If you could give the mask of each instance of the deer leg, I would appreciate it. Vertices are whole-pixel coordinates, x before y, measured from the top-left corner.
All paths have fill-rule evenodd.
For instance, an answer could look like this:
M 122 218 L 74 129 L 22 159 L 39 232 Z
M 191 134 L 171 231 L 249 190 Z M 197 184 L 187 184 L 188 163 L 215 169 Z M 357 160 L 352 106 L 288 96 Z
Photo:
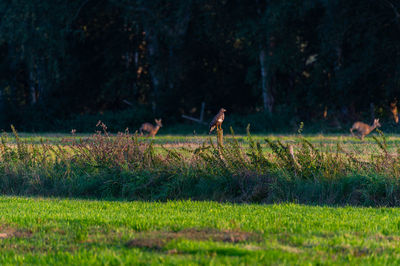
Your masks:
M 351 135 L 354 136 L 353 130 L 355 129 L 351 128 L 350 131 Z

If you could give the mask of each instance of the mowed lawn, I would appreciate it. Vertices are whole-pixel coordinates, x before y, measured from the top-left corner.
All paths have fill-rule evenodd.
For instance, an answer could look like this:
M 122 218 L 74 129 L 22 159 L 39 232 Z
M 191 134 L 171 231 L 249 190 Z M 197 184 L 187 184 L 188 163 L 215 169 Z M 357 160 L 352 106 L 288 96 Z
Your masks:
M 131 202 L 11 197 L 0 197 L 0 265 L 15 264 L 89 265 L 171 264 L 269 264 L 309 264 L 309 262 L 326 264 L 400 264 L 400 208 L 370 208 L 309 206 L 293 204 L 262 205 L 250 204 L 237 205 L 225 203 L 184 201 L 158 202 Z

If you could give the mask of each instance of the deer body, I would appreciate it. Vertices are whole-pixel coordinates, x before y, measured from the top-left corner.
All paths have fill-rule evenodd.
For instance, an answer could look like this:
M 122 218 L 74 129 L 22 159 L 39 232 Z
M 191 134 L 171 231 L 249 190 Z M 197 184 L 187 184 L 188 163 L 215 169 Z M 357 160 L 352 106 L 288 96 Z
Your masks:
M 363 140 L 365 136 L 369 134 L 371 132 L 376 128 L 381 126 L 380 122 L 379 124 L 379 119 L 374 119 L 374 123 L 371 126 L 362 122 L 356 121 L 358 122 L 355 122 L 350 130 L 351 134 L 354 136 L 353 130 L 356 130 L 361 140 Z
M 396 100 L 390 103 L 390 110 L 393 116 L 393 118 L 396 124 L 400 123 L 399 122 L 399 117 L 397 105 L 397 100 Z
M 148 132 L 148 136 L 154 137 L 162 126 L 161 119 L 155 119 L 156 124 L 155 126 L 149 123 L 143 123 L 140 128 L 139 131 L 141 136 L 143 135 L 143 131 L 144 131 Z

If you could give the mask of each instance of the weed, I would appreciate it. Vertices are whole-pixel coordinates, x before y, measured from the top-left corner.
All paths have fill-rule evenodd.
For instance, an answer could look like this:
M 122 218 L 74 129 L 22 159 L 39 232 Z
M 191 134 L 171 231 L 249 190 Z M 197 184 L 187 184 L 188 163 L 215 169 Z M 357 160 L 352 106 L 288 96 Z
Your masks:
M 247 144 L 243 144 L 241 138 L 236 137 L 231 128 L 231 136 L 226 137 L 224 146 L 215 145 L 211 139 L 205 139 L 194 149 L 186 147 L 179 150 L 163 146 L 159 149 L 155 141 L 141 138 L 126 131 L 115 135 L 110 135 L 105 124 L 99 121 L 99 130 L 93 135 L 83 138 L 72 137 L 64 139 L 55 145 L 41 139 L 39 144 L 21 139 L 13 126 L 13 136 L 2 134 L 0 149 L 0 192 L 4 194 L 39 195 L 109 198 L 117 198 L 155 200 L 182 199 L 187 198 L 242 202 L 269 202 L 292 201 L 317 204 L 385 205 L 390 206 L 398 205 L 400 201 L 400 186 L 399 182 L 400 164 L 398 156 L 390 152 L 387 139 L 381 131 L 379 137 L 373 137 L 374 143 L 366 144 L 373 152 L 369 157 L 361 152 L 357 152 L 348 144 L 344 145 L 328 146 L 313 143 L 300 133 L 288 143 L 278 139 L 266 138 L 265 144 L 251 137 L 249 125 L 247 131 Z

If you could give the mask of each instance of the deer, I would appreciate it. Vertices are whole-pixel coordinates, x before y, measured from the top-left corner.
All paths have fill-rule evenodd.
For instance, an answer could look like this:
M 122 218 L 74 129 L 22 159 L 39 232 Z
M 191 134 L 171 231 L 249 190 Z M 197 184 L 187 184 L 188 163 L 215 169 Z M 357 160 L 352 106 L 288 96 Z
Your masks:
M 361 140 L 365 139 L 363 138 L 375 129 L 375 128 L 380 127 L 381 127 L 381 124 L 379 123 L 379 119 L 374 119 L 374 121 L 372 125 L 370 127 L 369 125 L 359 121 L 355 122 L 350 130 L 352 136 L 355 136 L 353 132 L 353 130 L 357 130 L 360 138 Z
M 149 123 L 143 123 L 140 128 L 139 131 L 141 136 L 143 135 L 143 131 L 144 131 L 148 132 L 148 136 L 154 137 L 162 126 L 161 119 L 155 119 L 156 124 L 155 126 Z
M 397 99 L 396 99 L 390 103 L 390 110 L 393 116 L 393 118 L 396 124 L 400 123 L 399 122 L 399 117 L 397 105 Z

